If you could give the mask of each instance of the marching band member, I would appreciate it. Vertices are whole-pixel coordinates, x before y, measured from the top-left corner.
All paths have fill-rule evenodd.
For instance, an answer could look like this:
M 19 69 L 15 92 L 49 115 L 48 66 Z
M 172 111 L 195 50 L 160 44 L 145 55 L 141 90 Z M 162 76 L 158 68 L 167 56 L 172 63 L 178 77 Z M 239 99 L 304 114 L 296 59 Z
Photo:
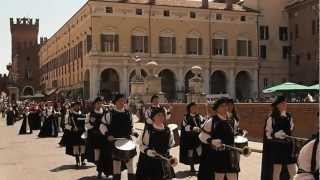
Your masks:
M 240 168 L 236 158 L 236 152 L 232 150 L 226 149 L 223 144 L 234 146 L 234 129 L 227 120 L 227 113 L 228 109 L 227 104 L 227 98 L 220 98 L 213 104 L 213 109 L 217 114 L 211 117 L 211 119 L 207 120 L 204 125 L 202 130 L 199 136 L 201 142 L 207 145 L 207 149 L 202 158 L 200 164 L 198 178 L 200 180 L 210 180 L 214 178 L 216 180 L 224 180 L 225 176 L 229 180 L 235 180 L 237 179 Z
M 292 140 L 286 138 L 287 134 L 289 137 L 292 133 L 294 125 L 291 115 L 287 111 L 287 104 L 286 100 L 284 96 L 278 96 L 272 104 L 272 112 L 266 121 L 264 134 L 263 149 L 262 165 L 261 180 L 279 180 L 281 172 L 283 165 L 287 169 L 291 180 L 296 173 L 296 159 L 295 155 L 293 151 L 294 150 L 293 145 L 294 145 Z
M 234 130 L 234 134 L 237 135 L 240 133 L 239 124 L 240 119 L 237 113 L 235 107 L 234 102 L 235 101 L 231 98 L 227 100 L 228 111 L 227 114 L 228 120 L 230 120 L 231 126 L 232 124 Z
M 201 143 L 198 137 L 201 130 L 202 125 L 204 122 L 204 118 L 198 113 L 197 104 L 193 102 L 187 105 L 187 114 L 186 114 L 181 126 L 180 147 L 180 162 L 187 165 L 190 165 L 191 171 L 195 172 L 194 164 L 198 164 L 200 160 L 200 158 L 202 151 Z
M 114 108 L 110 110 L 108 114 L 106 116 L 106 120 L 102 119 L 102 123 L 100 127 L 100 131 L 106 136 L 109 142 L 114 143 L 117 137 L 118 138 L 122 138 L 131 139 L 131 135 L 133 132 L 132 127 L 133 129 L 133 124 L 132 117 L 131 113 L 126 109 L 125 108 L 125 100 L 124 95 L 121 94 L 117 94 L 114 98 L 113 103 L 115 106 Z M 119 159 L 115 158 L 117 157 L 112 156 L 113 162 L 113 179 L 116 180 L 120 180 L 121 178 L 121 165 L 123 162 Z M 136 177 L 135 176 L 133 168 L 133 158 L 132 158 L 125 162 L 128 170 L 128 180 L 132 180 Z
M 15 112 L 12 106 L 13 105 L 9 105 L 9 107 L 6 111 L 6 120 L 7 120 L 6 122 L 7 126 L 12 126 L 14 124 L 15 120 Z
M 316 136 L 316 137 L 304 146 L 302 148 L 300 151 L 298 158 L 298 166 L 299 168 L 298 173 L 294 178 L 294 180 L 319 180 L 319 155 L 320 151 L 319 146 L 319 136 Z
M 106 113 L 107 113 L 103 108 L 102 104 L 103 100 L 101 97 L 98 97 L 94 100 L 93 105 L 94 103 L 94 108 L 87 116 L 86 123 L 86 127 L 88 130 L 88 135 L 87 139 L 88 145 L 88 151 L 91 150 L 90 154 L 89 152 L 89 157 L 87 158 L 89 162 L 93 162 L 96 164 L 98 173 L 97 177 L 100 178 L 102 177 L 102 171 L 107 177 L 111 175 L 112 175 L 112 158 L 111 153 L 112 147 L 111 149 L 110 145 L 106 139 L 100 131 L 99 127 L 100 127 L 103 117 L 105 122 Z
M 80 110 L 80 102 L 76 102 L 72 104 L 71 109 L 67 116 L 67 124 L 64 128 L 68 131 L 66 139 L 66 154 L 70 155 L 75 156 L 76 162 L 76 167 L 79 168 L 80 166 L 80 156 L 81 158 L 81 166 L 85 165 L 85 142 L 81 137 L 81 136 L 85 131 L 85 119 L 81 111 Z
M 170 109 L 165 108 L 165 107 L 160 105 L 159 96 L 157 95 L 153 95 L 151 98 L 151 105 L 145 112 L 145 128 L 147 128 L 151 126 L 152 124 L 153 123 L 151 117 L 150 119 L 153 110 L 157 108 L 163 108 L 166 114 L 166 120 L 170 119 L 171 118 L 171 114 Z
M 29 107 L 27 107 L 29 106 L 25 107 L 25 111 L 23 115 L 23 121 L 21 127 L 19 131 L 19 135 L 26 134 L 32 134 L 32 130 L 31 126 L 30 115 Z
M 161 159 L 157 158 L 158 154 L 170 158 L 171 157 L 169 151 L 171 147 L 175 144 L 173 135 L 169 128 L 165 125 L 166 113 L 163 108 L 157 107 L 159 108 L 154 108 L 150 117 L 153 122 L 150 128 L 145 129 L 143 133 L 140 137 L 140 151 L 141 151 L 137 167 L 136 178 L 138 180 L 165 180 L 174 178 L 175 175 L 173 169 L 166 160 Z
M 57 107 L 56 103 L 55 105 L 55 109 L 50 103 L 46 111 L 46 117 L 40 130 L 38 137 L 42 138 L 47 137 L 58 137 L 59 126 L 58 123 L 58 115 L 56 111 L 55 110 Z
M 68 123 L 69 113 L 70 109 L 70 105 L 69 103 L 65 103 L 63 107 L 61 113 L 62 111 L 62 118 L 61 125 L 60 125 L 63 131 L 63 135 L 59 143 L 58 143 L 60 146 L 61 147 L 65 146 L 65 143 L 68 132 L 69 131 L 65 129 L 65 127 Z

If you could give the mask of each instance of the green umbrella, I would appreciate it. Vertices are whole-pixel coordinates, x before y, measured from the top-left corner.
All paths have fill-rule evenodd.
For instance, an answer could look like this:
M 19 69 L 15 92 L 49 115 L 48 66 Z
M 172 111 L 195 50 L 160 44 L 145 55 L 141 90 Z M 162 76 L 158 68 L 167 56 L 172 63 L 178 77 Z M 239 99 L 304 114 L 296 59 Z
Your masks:
M 319 90 L 320 88 L 319 84 L 317 84 L 307 87 L 309 90 Z
M 270 93 L 277 92 L 282 91 L 280 92 L 291 91 L 297 91 L 306 90 L 309 88 L 306 86 L 300 85 L 295 83 L 289 82 L 288 82 L 272 87 L 268 88 L 264 90 L 263 89 L 263 93 Z

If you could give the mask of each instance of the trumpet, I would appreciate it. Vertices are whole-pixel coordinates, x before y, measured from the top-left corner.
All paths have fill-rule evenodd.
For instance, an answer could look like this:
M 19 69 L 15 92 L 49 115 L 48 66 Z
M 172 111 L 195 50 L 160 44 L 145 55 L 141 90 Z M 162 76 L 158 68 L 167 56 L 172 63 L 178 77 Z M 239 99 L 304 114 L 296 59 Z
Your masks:
M 168 165 L 169 163 L 171 167 L 174 167 L 178 165 L 178 161 L 177 158 L 174 157 L 168 158 L 156 152 L 155 155 L 159 157 L 159 158 L 164 160 L 168 162 Z

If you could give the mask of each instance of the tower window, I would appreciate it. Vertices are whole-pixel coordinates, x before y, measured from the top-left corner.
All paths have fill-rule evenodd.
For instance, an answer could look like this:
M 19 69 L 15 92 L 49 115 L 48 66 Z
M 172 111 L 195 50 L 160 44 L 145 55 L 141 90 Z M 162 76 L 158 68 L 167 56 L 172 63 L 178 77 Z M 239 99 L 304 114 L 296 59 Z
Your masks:
M 111 7 L 106 7 L 106 13 L 110 13 L 109 14 L 113 13 L 113 8 Z
M 171 16 L 170 15 L 170 11 L 168 10 L 164 10 L 163 15 L 167 17 Z

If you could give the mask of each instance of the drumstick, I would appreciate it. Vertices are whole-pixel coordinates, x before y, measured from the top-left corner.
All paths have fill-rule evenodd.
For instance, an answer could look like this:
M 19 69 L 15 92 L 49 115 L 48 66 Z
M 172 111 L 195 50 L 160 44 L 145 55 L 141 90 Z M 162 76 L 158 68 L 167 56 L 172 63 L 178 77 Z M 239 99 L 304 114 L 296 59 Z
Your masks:
M 286 138 L 294 139 L 302 141 L 308 141 L 308 139 L 306 138 L 304 138 L 292 136 L 285 135 Z

